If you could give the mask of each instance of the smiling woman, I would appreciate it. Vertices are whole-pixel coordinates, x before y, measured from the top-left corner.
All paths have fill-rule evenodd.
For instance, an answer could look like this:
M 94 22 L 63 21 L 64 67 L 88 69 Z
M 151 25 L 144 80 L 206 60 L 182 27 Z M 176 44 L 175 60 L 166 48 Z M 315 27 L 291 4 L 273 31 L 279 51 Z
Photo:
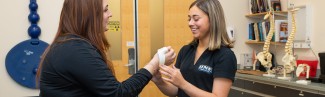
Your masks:
M 158 66 L 158 55 L 154 56 L 151 61 L 136 73 L 126 80 L 122 82 L 117 81 L 114 68 L 111 60 L 107 56 L 107 51 L 110 46 L 104 34 L 107 29 L 105 29 L 109 19 L 112 15 L 108 8 L 107 0 L 65 0 L 63 5 L 57 34 L 53 42 L 46 50 L 42 57 L 40 65 L 40 69 L 38 69 L 38 75 L 40 79 L 40 96 L 45 97 L 79 97 L 83 96 L 90 97 L 98 96 L 103 97 L 132 97 L 137 96 L 148 83 L 152 77 L 153 74 L 157 72 Z M 175 60 L 175 52 L 169 47 L 167 47 L 168 51 L 165 55 L 166 57 L 166 65 L 171 65 L 170 60 Z
M 198 97 L 224 97 L 228 96 L 229 91 L 235 76 L 237 65 L 237 61 L 235 55 L 231 49 L 233 45 L 228 36 L 226 30 L 226 25 L 222 6 L 218 0 L 196 0 L 190 5 L 188 15 L 188 25 L 191 31 L 194 38 L 192 42 L 187 45 L 183 46 L 179 52 L 175 65 L 172 68 L 167 66 L 161 65 L 160 67 L 161 69 L 159 73 L 155 74 L 153 81 L 164 94 L 168 96 L 189 97 L 189 96 Z M 161 74 L 166 76 L 168 77 L 161 77 Z

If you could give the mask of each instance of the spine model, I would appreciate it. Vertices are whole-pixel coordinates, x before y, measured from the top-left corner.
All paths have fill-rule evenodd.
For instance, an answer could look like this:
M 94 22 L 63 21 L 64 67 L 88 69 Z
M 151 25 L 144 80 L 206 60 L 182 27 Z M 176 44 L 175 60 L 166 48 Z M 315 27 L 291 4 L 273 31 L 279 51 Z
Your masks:
M 268 68 L 267 72 L 269 73 L 267 74 L 271 74 L 273 72 L 269 69 L 272 67 L 272 54 L 269 52 L 270 42 L 273 36 L 275 30 L 274 25 L 274 18 L 273 14 L 274 14 L 272 10 L 271 10 L 265 15 L 264 19 L 267 19 L 268 18 L 270 22 L 270 29 L 269 31 L 263 47 L 263 51 L 257 54 L 257 57 L 258 59 L 265 68 Z
M 286 75 L 286 73 L 290 73 L 290 72 L 294 71 L 294 69 L 296 66 L 296 60 L 294 56 L 292 48 L 293 44 L 293 41 L 295 37 L 296 29 L 295 15 L 295 11 L 299 10 L 297 9 L 292 8 L 294 9 L 292 10 L 290 10 L 292 19 L 291 18 L 292 24 L 292 25 L 290 34 L 288 38 L 288 40 L 285 46 L 285 55 L 282 59 L 282 60 L 284 63 L 284 73 L 283 71 L 284 78 Z

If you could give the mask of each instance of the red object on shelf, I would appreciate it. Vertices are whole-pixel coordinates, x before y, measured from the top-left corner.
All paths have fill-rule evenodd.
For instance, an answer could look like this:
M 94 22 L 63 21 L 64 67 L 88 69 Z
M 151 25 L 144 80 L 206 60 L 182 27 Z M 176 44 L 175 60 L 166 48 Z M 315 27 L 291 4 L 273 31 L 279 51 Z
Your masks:
M 296 60 L 297 64 L 297 65 L 302 64 L 308 64 L 310 67 L 309 77 L 315 77 L 316 75 L 317 68 L 318 62 L 318 60 Z

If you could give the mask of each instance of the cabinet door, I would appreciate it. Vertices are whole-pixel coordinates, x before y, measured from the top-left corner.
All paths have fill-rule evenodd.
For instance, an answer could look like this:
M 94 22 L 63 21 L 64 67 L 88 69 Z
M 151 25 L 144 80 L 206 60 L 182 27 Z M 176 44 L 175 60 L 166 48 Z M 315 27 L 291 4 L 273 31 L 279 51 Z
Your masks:
M 274 90 L 275 94 L 274 92 L 275 95 L 273 96 L 284 97 L 325 97 L 325 95 L 322 95 L 308 92 L 297 90 L 287 88 L 281 87 L 276 87 Z
M 234 81 L 233 85 L 231 85 L 239 88 L 244 88 L 244 86 L 245 80 L 239 79 L 236 78 Z
M 244 92 L 243 96 L 244 95 L 243 97 L 262 97 L 264 96 L 260 96 L 248 93 Z M 236 96 L 239 97 L 241 96 Z
M 270 85 L 259 83 L 252 81 L 246 81 L 245 84 L 245 89 L 258 92 L 264 94 L 272 95 L 275 94 L 274 90 L 274 86 L 272 85 Z
M 300 96 L 309 97 L 325 97 L 325 95 L 317 94 L 307 92 L 304 92 L 300 93 Z
M 250 93 L 237 90 L 231 89 L 228 95 L 228 97 L 261 97 L 263 96 L 253 95 L 255 94 L 250 94 Z
M 241 91 L 236 90 L 232 89 L 229 91 L 228 97 L 243 97 L 243 92 Z
M 286 88 L 280 87 L 276 87 L 274 90 L 273 88 L 274 92 L 274 96 L 283 97 L 299 97 L 299 95 L 300 91 Z

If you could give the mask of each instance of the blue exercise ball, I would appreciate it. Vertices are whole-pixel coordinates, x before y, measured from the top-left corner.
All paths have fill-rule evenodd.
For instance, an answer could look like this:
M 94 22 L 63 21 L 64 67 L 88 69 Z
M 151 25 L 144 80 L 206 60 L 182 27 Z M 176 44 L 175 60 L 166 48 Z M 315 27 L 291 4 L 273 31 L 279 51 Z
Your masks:
M 36 2 L 31 2 L 29 5 L 30 10 L 32 11 L 36 11 L 38 8 L 38 6 Z
M 31 23 L 36 24 L 39 20 L 40 19 L 39 15 L 35 12 L 31 12 L 28 17 L 28 18 Z
M 34 39 L 38 38 L 41 33 L 41 28 L 37 25 L 36 24 L 32 24 L 28 29 L 28 33 L 31 38 Z

